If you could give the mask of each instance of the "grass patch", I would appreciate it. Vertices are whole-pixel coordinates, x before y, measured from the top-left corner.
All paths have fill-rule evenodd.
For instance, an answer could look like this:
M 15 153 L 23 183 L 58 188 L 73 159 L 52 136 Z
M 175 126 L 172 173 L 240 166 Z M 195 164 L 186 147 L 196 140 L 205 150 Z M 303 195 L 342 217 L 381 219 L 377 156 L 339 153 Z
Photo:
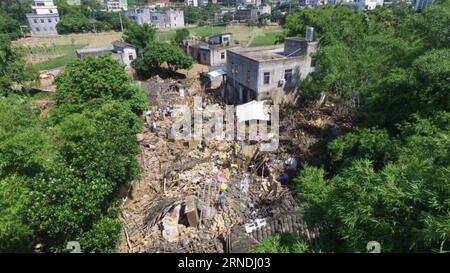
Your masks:
M 270 32 L 264 33 L 255 37 L 250 45 L 250 47 L 266 46 L 273 45 L 274 45 L 277 37 L 281 32 L 275 31 L 277 32 Z
M 40 70 L 46 70 L 53 69 L 58 67 L 62 67 L 73 61 L 77 59 L 76 50 L 80 48 L 83 48 L 87 45 L 74 44 L 76 45 L 56 45 L 51 47 L 45 48 L 35 48 L 27 49 L 31 55 L 31 57 L 36 56 L 38 57 L 40 53 L 44 55 L 46 54 L 50 55 L 49 59 L 43 61 L 39 61 L 33 65 Z M 56 56 L 51 58 L 51 55 Z
M 214 35 L 219 34 L 226 31 L 226 27 L 224 26 L 199 26 L 201 27 L 196 27 L 188 28 L 189 31 L 191 36 L 208 37 Z M 174 36 L 176 31 L 174 30 L 171 30 L 167 31 L 157 31 L 156 34 L 156 39 L 161 42 L 168 41 L 170 41 Z
M 190 31 L 190 35 L 193 36 L 208 37 L 214 35 L 219 34 L 226 31 L 226 27 L 224 26 L 212 26 L 214 27 L 208 26 L 202 26 L 200 27 L 190 28 L 189 31 Z

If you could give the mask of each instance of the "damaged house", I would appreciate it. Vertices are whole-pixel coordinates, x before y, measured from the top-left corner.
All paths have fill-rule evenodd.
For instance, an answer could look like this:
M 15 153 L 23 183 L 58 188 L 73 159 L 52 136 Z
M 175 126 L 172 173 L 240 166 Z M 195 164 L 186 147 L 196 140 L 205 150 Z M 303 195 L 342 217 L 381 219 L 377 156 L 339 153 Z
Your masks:
M 238 45 L 234 44 L 231 38 L 231 33 L 222 33 L 217 35 L 211 36 L 209 37 L 207 42 L 202 41 L 193 39 L 183 41 L 182 46 L 187 55 L 191 56 L 194 60 L 201 64 L 212 66 L 218 66 L 225 65 L 227 61 L 227 50 L 231 49 L 238 48 Z
M 260 100 L 271 99 L 277 104 L 285 99 L 286 94 L 294 90 L 299 80 L 303 79 L 315 69 L 315 60 L 314 55 L 317 50 L 317 43 L 313 41 L 313 28 L 308 28 L 307 34 L 306 38 L 293 37 L 285 38 L 284 45 L 279 45 L 267 47 L 231 49 L 227 53 L 227 75 L 224 93 L 226 100 L 231 103 L 240 104 L 255 100 Z

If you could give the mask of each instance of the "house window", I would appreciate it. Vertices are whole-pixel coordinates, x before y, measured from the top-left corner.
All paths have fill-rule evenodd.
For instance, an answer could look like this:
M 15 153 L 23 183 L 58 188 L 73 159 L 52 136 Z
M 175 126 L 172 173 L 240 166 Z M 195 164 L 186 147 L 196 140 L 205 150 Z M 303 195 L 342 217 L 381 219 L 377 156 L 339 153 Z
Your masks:
M 130 61 L 132 61 L 134 59 L 133 54 L 129 54 L 128 56 Z
M 40 28 L 38 26 L 36 29 L 36 32 L 40 32 Z
M 34 23 L 38 23 L 37 19 L 33 19 Z
M 292 69 L 287 69 L 286 71 L 285 69 L 284 77 L 285 81 L 289 83 L 290 81 L 291 83 L 292 77 Z
M 49 13 L 53 13 L 53 9 L 52 11 L 50 8 Z
M 316 58 L 312 58 L 311 61 L 311 67 L 315 67 L 316 65 L 316 60 L 317 62 Z
M 42 22 L 40 23 L 44 23 L 44 19 L 39 20 Z
M 269 84 L 270 82 L 270 72 L 264 72 L 264 84 Z
M 42 28 L 44 29 L 42 30 L 47 31 L 47 28 L 45 27 Z
M 221 59 L 225 59 L 225 52 L 221 52 Z
M 48 22 L 51 23 L 52 22 L 51 19 L 48 19 Z

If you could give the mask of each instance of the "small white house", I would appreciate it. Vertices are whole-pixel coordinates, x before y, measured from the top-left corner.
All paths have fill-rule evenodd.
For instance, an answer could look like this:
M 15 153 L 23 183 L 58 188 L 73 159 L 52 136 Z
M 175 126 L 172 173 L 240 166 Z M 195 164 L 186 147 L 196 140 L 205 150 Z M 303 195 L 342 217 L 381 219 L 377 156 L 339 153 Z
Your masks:
M 76 52 L 78 58 L 82 58 L 88 56 L 100 56 L 104 55 L 111 54 L 113 58 L 117 59 L 120 63 L 124 64 L 127 68 L 131 68 L 131 62 L 137 58 L 136 49 L 133 45 L 120 41 L 115 41 L 109 47 L 99 48 L 95 48 L 77 49 Z

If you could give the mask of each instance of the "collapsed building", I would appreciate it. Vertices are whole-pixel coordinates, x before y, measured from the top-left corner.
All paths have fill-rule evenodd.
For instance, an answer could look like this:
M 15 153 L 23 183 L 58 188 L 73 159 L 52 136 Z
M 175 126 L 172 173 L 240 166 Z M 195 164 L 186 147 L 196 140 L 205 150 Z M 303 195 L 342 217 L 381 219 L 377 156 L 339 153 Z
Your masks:
M 239 104 L 248 102 L 254 100 L 261 100 L 270 99 L 276 103 L 278 103 L 289 97 L 287 94 L 295 89 L 299 80 L 306 78 L 315 68 L 315 59 L 314 55 L 317 50 L 317 43 L 313 41 L 313 29 L 308 27 L 308 32 L 306 38 L 292 37 L 285 38 L 284 45 L 279 45 L 266 47 L 248 48 L 231 49 L 227 51 L 227 71 L 224 95 L 227 101 L 234 104 Z
M 125 190 L 127 199 L 123 206 L 122 215 L 124 223 L 124 241 L 121 252 L 249 252 L 265 238 L 278 233 L 290 233 L 297 237 L 304 237 L 312 244 L 316 244 L 318 239 L 318 231 L 316 227 L 308 227 L 304 220 L 303 209 L 299 206 L 292 193 L 289 184 L 279 179 L 282 174 L 293 178 L 297 173 L 300 152 L 295 147 L 301 143 L 307 148 L 312 146 L 317 140 L 307 139 L 297 132 L 290 132 L 293 118 L 282 121 L 284 130 L 278 138 L 280 146 L 276 151 L 268 152 L 261 150 L 261 145 L 274 138 L 272 134 L 261 135 L 261 140 L 233 138 L 200 140 L 193 138 L 176 140 L 171 138 L 171 126 L 178 118 L 177 105 L 187 105 L 191 109 L 207 109 L 208 105 L 223 109 L 223 102 L 210 93 L 204 95 L 202 106 L 194 106 L 194 95 L 198 95 L 202 88 L 197 80 L 185 79 L 181 80 L 163 79 L 156 77 L 141 85 L 145 89 L 152 90 L 149 99 L 148 112 L 144 115 L 147 122 L 147 129 L 136 137 L 142 149 L 141 159 L 141 179 L 135 182 L 130 189 Z M 266 120 L 265 116 L 272 116 L 273 107 L 262 102 L 239 105 L 241 110 L 236 109 L 236 125 L 249 122 L 256 119 Z M 207 125 L 214 117 L 203 111 L 202 131 L 210 129 Z M 220 206 L 220 194 L 225 196 L 224 206 Z M 160 109 L 174 108 L 170 115 Z M 158 124 L 155 130 L 151 125 L 155 120 Z M 270 120 L 268 132 L 272 132 L 272 125 Z

